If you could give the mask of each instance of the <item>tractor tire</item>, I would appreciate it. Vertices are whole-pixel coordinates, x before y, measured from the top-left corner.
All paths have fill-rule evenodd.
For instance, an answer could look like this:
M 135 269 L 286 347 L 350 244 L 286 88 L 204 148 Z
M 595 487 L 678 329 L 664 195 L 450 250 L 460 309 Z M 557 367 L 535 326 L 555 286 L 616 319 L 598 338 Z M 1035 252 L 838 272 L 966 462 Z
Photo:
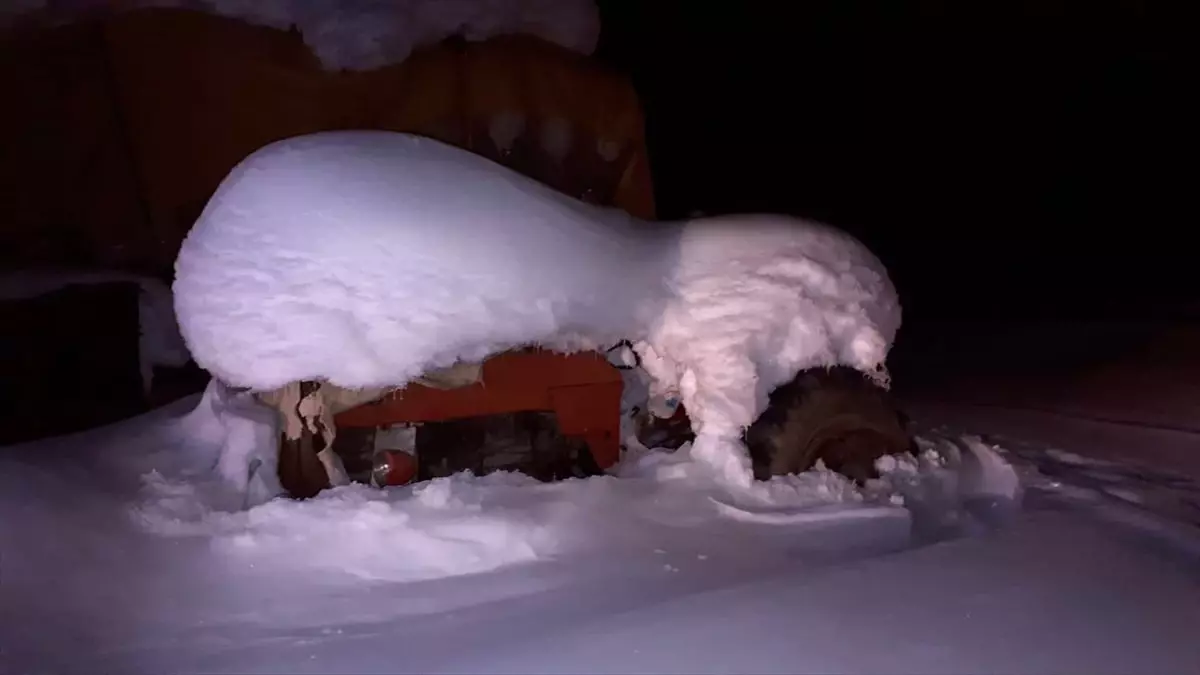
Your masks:
M 777 388 L 771 393 L 767 409 L 747 430 L 745 437 L 757 480 L 766 480 L 772 476 L 804 472 L 821 460 L 828 468 L 861 483 L 879 476 L 874 465 L 881 456 L 893 454 L 915 453 L 915 442 L 907 428 L 907 420 L 889 393 L 858 371 L 847 367 L 802 370 L 792 381 Z

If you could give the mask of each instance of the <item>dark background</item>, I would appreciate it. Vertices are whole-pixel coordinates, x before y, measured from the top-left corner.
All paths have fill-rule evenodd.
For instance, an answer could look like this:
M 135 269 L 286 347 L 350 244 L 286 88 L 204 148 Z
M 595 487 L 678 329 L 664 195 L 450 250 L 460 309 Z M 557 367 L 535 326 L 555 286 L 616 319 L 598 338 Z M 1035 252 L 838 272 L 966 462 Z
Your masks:
M 783 212 L 831 222 L 857 235 L 885 260 L 900 290 L 908 322 L 927 319 L 1168 317 L 1194 313 L 1191 232 L 1197 219 L 1185 193 L 1193 183 L 1194 71 L 1188 73 L 1183 19 L 1166 6 L 1137 2 L 979 4 L 948 2 L 712 2 L 600 0 L 604 27 L 598 56 L 631 76 L 642 98 L 660 215 L 668 219 L 691 213 Z

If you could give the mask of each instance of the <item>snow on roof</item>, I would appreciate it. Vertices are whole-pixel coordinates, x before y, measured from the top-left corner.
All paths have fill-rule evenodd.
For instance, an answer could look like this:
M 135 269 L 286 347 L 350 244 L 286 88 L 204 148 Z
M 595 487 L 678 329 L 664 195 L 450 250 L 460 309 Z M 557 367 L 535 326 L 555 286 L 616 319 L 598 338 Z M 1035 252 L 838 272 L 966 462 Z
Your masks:
M 309 0 L 125 0 L 116 4 L 110 0 L 76 0 L 69 2 L 49 0 L 17 0 L 0 7 L 0 22 L 37 10 L 49 10 L 58 18 L 68 18 L 89 11 L 117 6 L 122 8 L 171 7 L 194 9 L 286 30 L 296 25 L 326 69 L 366 70 L 404 61 L 414 49 L 456 36 L 475 41 L 508 34 L 533 35 L 583 54 L 590 54 L 597 45 L 601 19 L 593 0 L 347 0 L 331 1 Z

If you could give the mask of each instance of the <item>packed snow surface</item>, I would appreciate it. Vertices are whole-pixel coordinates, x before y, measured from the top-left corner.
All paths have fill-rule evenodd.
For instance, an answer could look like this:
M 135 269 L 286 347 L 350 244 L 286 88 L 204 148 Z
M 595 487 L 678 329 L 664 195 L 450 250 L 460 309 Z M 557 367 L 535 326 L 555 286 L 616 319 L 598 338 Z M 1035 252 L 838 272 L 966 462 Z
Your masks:
M 656 395 L 678 392 L 697 430 L 696 454 L 734 482 L 748 484 L 750 469 L 738 438 L 765 406 L 768 393 L 806 367 L 843 364 L 886 378 L 883 365 L 901 319 L 896 293 L 883 266 L 858 240 L 827 226 L 779 216 L 718 217 L 674 223 L 648 223 L 617 210 L 587 205 L 483 158 L 430 139 L 384 131 L 342 131 L 301 136 L 267 146 L 240 163 L 221 184 L 182 246 L 176 265 L 175 301 L 182 332 L 197 362 L 228 384 L 266 391 L 298 380 L 323 379 L 347 388 L 403 385 L 425 371 L 531 344 L 562 350 L 607 348 L 625 338 L 638 343 Z
M 535 36 L 587 55 L 596 48 L 600 29 L 599 11 L 592 0 L 273 0 L 126 0 L 115 5 L 109 0 L 75 0 L 67 4 L 42 0 L 7 0 L 0 9 L 0 21 L 47 7 L 69 19 L 72 14 L 108 8 L 174 7 L 195 9 L 289 31 L 294 25 L 327 69 L 366 70 L 404 61 L 413 50 L 456 35 L 475 42 L 499 35 L 526 34 Z
M 941 430 L 921 433 L 921 457 L 882 460 L 883 479 L 862 489 L 825 470 L 774 479 L 758 502 L 736 501 L 684 449 L 632 453 L 612 475 L 545 485 L 516 474 L 462 475 L 381 491 L 356 484 L 303 501 L 274 500 L 252 507 L 221 473 L 227 436 L 247 436 L 248 403 L 210 395 L 201 406 L 194 399 L 106 429 L 0 449 L 0 673 L 366 673 L 767 672 L 1076 673 L 1188 672 L 1200 659 L 1194 628 L 1200 621 L 1195 484 L 1133 473 L 1068 453 L 1025 447 L 1018 453 L 981 438 Z M 1164 488 L 1179 498 L 1178 508 L 1158 510 Z

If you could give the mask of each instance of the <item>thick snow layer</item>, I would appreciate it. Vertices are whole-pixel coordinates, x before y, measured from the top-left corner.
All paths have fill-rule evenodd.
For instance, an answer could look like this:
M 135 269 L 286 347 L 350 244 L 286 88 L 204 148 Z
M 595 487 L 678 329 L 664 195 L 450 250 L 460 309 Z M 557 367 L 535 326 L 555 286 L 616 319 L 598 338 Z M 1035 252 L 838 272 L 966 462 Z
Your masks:
M 482 358 L 516 346 L 537 344 L 556 349 L 607 348 L 623 338 L 639 342 L 656 396 L 677 390 L 699 433 L 695 452 L 734 484 L 748 485 L 750 473 L 739 436 L 764 408 L 769 392 L 805 367 L 844 364 L 884 377 L 883 365 L 900 322 L 900 307 L 885 268 L 868 250 L 850 236 L 823 225 L 777 216 L 724 217 L 673 223 L 645 223 L 619 211 L 584 204 L 478 156 L 429 139 L 379 130 L 318 133 L 271 144 L 242 161 L 221 184 L 182 246 L 176 265 L 175 300 L 182 331 L 198 363 L 229 384 L 267 390 L 298 380 L 321 379 L 346 387 L 402 385 L 429 369 Z
M 246 411 L 236 400 L 210 396 L 201 407 L 194 398 L 129 422 L 60 439 L 0 449 L 0 672 L 363 673 L 769 672 L 1074 673 L 1187 672 L 1200 658 L 1193 627 L 1200 622 L 1200 547 L 1188 510 L 1158 512 L 1153 498 L 1166 484 L 1102 470 L 1085 458 L 1030 448 L 1018 455 L 971 437 L 923 432 L 920 461 L 883 461 L 885 479 L 863 491 L 823 470 L 773 481 L 784 500 L 736 505 L 684 452 L 634 454 L 616 475 L 544 485 L 509 473 L 477 478 L 462 474 L 420 485 L 378 491 L 360 486 L 339 488 L 302 502 L 280 500 L 245 509 L 217 467 L 230 428 L 213 422 Z M 1143 497 L 1137 507 L 1112 492 Z
M 885 268 L 866 248 L 846 234 L 818 224 L 767 216 L 705 218 L 683 224 L 671 256 L 673 260 L 663 312 L 644 335 L 653 355 L 644 361 L 660 387 L 677 388 L 697 434 L 695 453 L 737 484 L 749 484 L 749 458 L 741 449 L 740 434 L 764 411 L 769 393 L 805 368 L 843 364 L 886 379 L 885 360 L 900 323 L 900 307 Z
M 137 283 L 139 287 L 139 352 L 140 366 L 144 387 L 149 391 L 153 381 L 153 368 L 157 366 L 184 366 L 192 359 L 177 327 L 170 289 L 158 279 L 115 272 L 89 272 L 65 270 L 41 270 L 12 272 L 0 274 L 0 300 L 28 298 L 52 292 L 71 285 L 119 282 Z M 4 355 L 5 358 L 19 358 L 14 355 Z
M 455 35 L 475 42 L 499 35 L 526 34 L 535 36 L 587 55 L 595 49 L 599 37 L 600 17 L 593 0 L 339 0 L 335 2 L 311 0 L 130 0 L 120 3 L 121 8 L 156 7 L 178 7 L 201 10 L 283 30 L 297 27 L 326 69 L 366 70 L 404 61 L 415 48 L 436 43 Z M 62 13 L 64 5 L 41 0 L 5 1 L 12 7 L 0 7 L 0 20 L 49 6 Z M 111 0 L 75 0 L 66 11 L 77 12 L 110 7 Z

